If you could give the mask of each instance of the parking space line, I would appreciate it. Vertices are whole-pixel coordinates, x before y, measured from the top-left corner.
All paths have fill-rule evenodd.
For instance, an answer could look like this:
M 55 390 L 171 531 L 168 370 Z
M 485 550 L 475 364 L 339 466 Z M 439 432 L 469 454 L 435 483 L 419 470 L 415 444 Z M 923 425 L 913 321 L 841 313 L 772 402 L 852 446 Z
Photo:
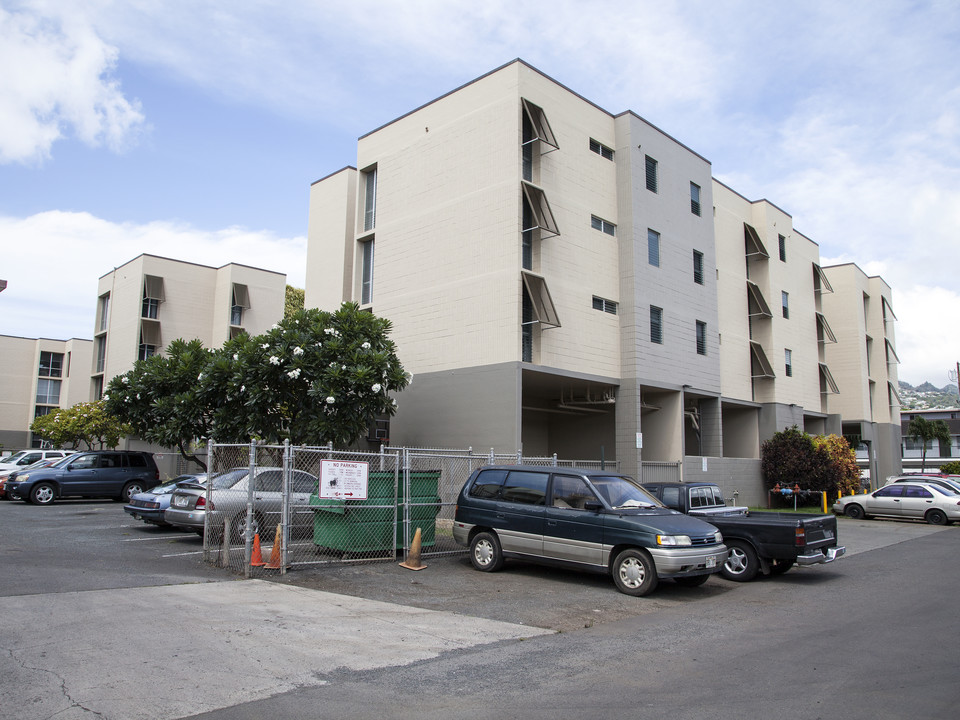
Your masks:
M 180 535 L 170 535 L 162 537 L 132 538 L 122 539 L 123 542 L 157 541 L 159 541 L 192 537 L 195 533 L 184 533 Z

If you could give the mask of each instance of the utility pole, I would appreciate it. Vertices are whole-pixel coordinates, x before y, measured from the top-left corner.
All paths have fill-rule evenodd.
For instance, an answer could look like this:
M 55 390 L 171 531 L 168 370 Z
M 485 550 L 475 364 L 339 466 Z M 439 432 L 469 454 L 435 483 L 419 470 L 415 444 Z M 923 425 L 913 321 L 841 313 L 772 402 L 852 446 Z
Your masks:
M 948 371 L 948 377 L 953 383 L 957 384 L 958 390 L 958 407 L 960 407 L 960 361 L 957 364 L 956 370 L 952 370 Z

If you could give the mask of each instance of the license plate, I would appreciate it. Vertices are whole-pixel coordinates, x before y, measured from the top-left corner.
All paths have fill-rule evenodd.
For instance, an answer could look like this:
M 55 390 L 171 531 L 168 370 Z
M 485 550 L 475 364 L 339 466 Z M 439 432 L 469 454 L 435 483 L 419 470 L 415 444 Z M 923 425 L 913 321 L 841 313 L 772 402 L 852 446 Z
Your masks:
M 173 498 L 173 504 L 179 507 L 185 507 L 188 503 L 188 499 L 182 496 L 178 496 Z
M 829 539 L 833 539 L 834 537 L 834 532 L 830 530 L 825 530 L 824 533 L 825 538 Z
M 708 568 L 712 568 L 716 567 L 716 558 L 714 557 L 709 557 L 706 561 L 706 567 Z

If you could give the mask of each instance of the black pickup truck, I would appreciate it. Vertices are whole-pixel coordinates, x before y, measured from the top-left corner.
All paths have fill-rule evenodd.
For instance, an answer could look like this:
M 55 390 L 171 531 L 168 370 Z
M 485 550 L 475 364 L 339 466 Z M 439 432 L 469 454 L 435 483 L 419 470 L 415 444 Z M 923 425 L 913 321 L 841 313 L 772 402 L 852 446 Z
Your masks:
M 720 574 L 725 578 L 741 582 L 752 580 L 759 573 L 781 575 L 794 565 L 805 566 L 830 562 L 845 554 L 845 548 L 838 545 L 836 516 L 765 511 L 752 511 L 747 508 L 726 506 L 720 487 L 712 483 L 693 482 L 689 483 L 646 483 L 642 486 L 668 507 L 690 515 L 701 517 L 719 529 L 730 552 Z

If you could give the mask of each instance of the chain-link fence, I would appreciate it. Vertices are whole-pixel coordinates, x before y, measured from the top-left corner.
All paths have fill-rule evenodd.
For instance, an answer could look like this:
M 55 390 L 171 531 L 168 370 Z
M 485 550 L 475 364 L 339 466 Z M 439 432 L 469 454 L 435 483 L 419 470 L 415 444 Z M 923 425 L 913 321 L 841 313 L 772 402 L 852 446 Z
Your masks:
M 379 453 L 337 451 L 328 446 L 308 447 L 252 445 L 223 445 L 211 443 L 208 449 L 208 478 L 202 489 L 184 490 L 184 500 L 173 499 L 192 515 L 204 537 L 204 559 L 250 576 L 262 568 L 283 572 L 290 568 L 393 559 L 466 552 L 453 539 L 452 529 L 457 496 L 470 474 L 483 465 L 516 463 L 616 470 L 616 462 L 562 460 L 553 457 L 525 457 L 521 454 L 477 454 L 470 450 L 385 448 Z

